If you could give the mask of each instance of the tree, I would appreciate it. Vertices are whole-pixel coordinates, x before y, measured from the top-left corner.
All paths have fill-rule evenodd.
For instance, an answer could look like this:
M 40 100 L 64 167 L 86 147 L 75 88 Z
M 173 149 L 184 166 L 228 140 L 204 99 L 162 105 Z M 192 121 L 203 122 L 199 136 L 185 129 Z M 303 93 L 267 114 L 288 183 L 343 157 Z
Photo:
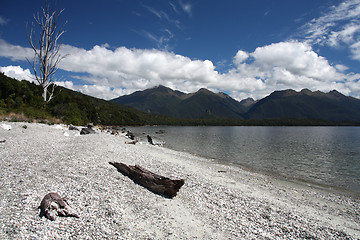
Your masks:
M 48 103 L 53 97 L 54 91 L 56 86 L 54 82 L 54 76 L 58 68 L 60 61 L 65 57 L 59 53 L 61 45 L 58 41 L 64 32 L 64 27 L 66 24 L 59 28 L 58 23 L 59 18 L 64 9 L 60 11 L 51 10 L 49 5 L 46 0 L 45 1 L 45 7 L 42 7 L 42 11 L 34 15 L 35 24 L 32 21 L 29 34 L 28 27 L 26 27 L 28 40 L 34 52 L 34 56 L 32 60 L 27 59 L 33 70 L 36 80 L 43 89 L 42 96 L 45 102 Z M 36 30 L 39 34 L 39 40 L 35 39 Z

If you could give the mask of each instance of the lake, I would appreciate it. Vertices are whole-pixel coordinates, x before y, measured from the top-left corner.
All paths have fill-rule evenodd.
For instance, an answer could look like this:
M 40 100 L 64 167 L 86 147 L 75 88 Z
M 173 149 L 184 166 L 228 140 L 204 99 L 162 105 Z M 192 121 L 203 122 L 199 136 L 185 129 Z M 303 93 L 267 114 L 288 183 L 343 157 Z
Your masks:
M 360 193 L 360 127 L 243 127 L 239 126 L 229 127 L 183 127 L 157 126 L 155 127 L 147 127 L 131 128 L 130 130 L 140 136 L 146 133 L 152 136 L 155 142 L 165 142 L 165 147 L 213 159 L 224 164 L 234 164 L 249 169 L 272 175 L 284 177 L 293 180 L 298 180 L 314 184 L 323 187 L 349 191 L 355 193 Z M 165 130 L 164 134 L 155 134 L 160 130 Z

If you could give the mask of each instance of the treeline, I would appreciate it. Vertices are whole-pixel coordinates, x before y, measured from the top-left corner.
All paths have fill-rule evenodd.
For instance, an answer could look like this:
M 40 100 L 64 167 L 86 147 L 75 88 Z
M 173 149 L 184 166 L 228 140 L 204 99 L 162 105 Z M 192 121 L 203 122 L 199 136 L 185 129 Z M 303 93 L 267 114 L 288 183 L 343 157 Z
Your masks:
M 22 113 L 27 116 L 33 118 L 46 119 L 52 116 L 45 110 L 45 106 L 42 99 L 41 94 L 41 89 L 37 85 L 30 83 L 26 81 L 18 81 L 14 79 L 9 78 L 2 73 L 0 73 L 0 114 L 15 113 Z
M 125 106 L 92 97 L 61 87 L 56 87 L 53 99 L 46 105 L 41 96 L 41 87 L 35 84 L 25 81 L 18 81 L 8 77 L 0 72 L 0 114 L 5 115 L 12 113 L 22 114 L 31 119 L 44 120 L 54 118 L 68 124 L 83 125 L 90 123 L 105 125 L 137 125 L 154 124 L 157 122 L 166 122 L 166 117 L 149 115 Z
M 8 77 L 0 72 L 0 115 L 6 116 L 11 113 L 21 114 L 30 119 L 43 120 L 56 119 L 66 124 L 85 125 L 91 122 L 96 125 L 114 125 L 119 126 L 140 125 L 161 125 L 196 126 L 200 125 L 205 126 L 318 126 L 341 125 L 360 125 L 358 122 L 333 122 L 321 120 L 305 119 L 278 119 L 256 120 L 222 119 L 223 118 L 209 119 L 181 119 L 170 117 L 144 113 L 126 106 L 88 96 L 62 87 L 55 88 L 54 98 L 47 104 L 45 104 L 41 95 L 42 90 L 40 86 L 26 81 L 18 81 Z
M 213 119 L 176 119 L 172 122 L 168 122 L 163 125 L 189 126 L 360 126 L 360 122 L 344 121 L 337 122 L 318 119 L 265 119 L 261 120 L 251 119 L 228 119 L 217 118 Z

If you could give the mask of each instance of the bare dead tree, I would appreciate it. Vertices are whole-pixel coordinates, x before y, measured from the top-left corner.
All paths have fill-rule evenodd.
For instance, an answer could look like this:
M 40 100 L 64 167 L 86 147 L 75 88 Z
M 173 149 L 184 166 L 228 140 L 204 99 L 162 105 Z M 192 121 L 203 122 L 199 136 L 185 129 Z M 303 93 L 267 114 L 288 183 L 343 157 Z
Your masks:
M 33 70 L 36 80 L 43 89 L 42 96 L 45 102 L 48 103 L 53 97 L 54 91 L 56 86 L 54 82 L 54 76 L 58 68 L 60 61 L 65 57 L 59 53 L 61 45 L 58 41 L 65 31 L 63 30 L 66 23 L 59 28 L 58 23 L 59 18 L 64 9 L 60 11 L 51 10 L 49 5 L 46 0 L 45 1 L 45 7 L 42 7 L 42 11 L 34 15 L 35 22 L 32 22 L 29 33 L 28 26 L 26 27 L 28 40 L 34 52 L 34 56 L 32 60 L 27 59 Z M 35 37 L 36 31 L 38 31 L 39 37 L 37 41 Z

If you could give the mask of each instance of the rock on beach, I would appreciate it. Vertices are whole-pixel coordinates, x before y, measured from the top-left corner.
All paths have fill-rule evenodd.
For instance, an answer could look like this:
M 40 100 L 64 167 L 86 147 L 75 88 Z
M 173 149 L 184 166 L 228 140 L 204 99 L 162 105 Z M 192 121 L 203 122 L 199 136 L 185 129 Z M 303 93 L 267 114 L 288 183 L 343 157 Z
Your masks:
M 360 196 L 350 196 L 298 183 L 277 179 L 257 173 L 246 171 L 238 167 L 221 165 L 214 161 L 148 144 L 128 145 L 123 135 L 113 135 L 102 131 L 97 134 L 81 135 L 76 131 L 63 132 L 68 127 L 61 125 L 57 127 L 36 123 L 28 124 L 26 129 L 22 127 L 24 123 L 1 122 L 0 126 L 7 125 L 11 127 L 11 131 L 0 127 L 0 140 L 6 140 L 0 147 L 0 239 L 360 239 Z M 111 161 L 120 162 L 131 165 L 137 164 L 155 173 L 175 179 L 186 179 L 176 198 L 170 199 L 159 196 L 136 184 L 107 163 Z M 68 218 L 60 217 L 53 221 L 40 217 L 38 208 L 43 196 L 50 192 L 56 192 L 65 197 L 81 218 Z
M 11 125 L 3 123 L 2 122 L 1 127 L 5 130 L 11 130 Z

